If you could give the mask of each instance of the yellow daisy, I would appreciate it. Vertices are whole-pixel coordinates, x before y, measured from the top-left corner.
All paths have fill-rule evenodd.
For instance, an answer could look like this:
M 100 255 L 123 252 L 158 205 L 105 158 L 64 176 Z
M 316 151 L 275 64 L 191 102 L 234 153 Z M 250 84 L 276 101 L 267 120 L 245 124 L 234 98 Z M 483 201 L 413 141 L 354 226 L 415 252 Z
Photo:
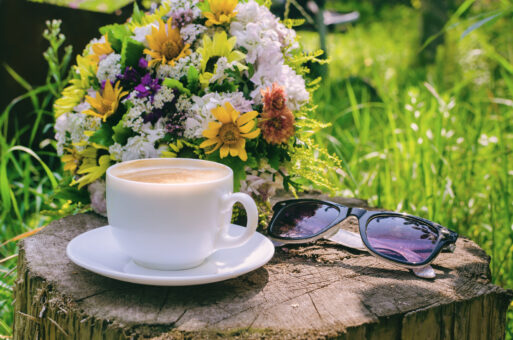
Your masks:
M 221 25 L 225 23 L 229 23 L 236 15 L 238 12 L 234 11 L 238 3 L 238 0 L 208 0 L 210 9 L 209 11 L 203 12 L 203 14 L 207 19 L 206 26 Z
M 200 148 L 209 148 L 206 152 L 208 154 L 220 149 L 220 157 L 223 158 L 229 154 L 233 157 L 239 156 L 242 161 L 247 161 L 247 154 L 245 148 L 246 139 L 255 139 L 260 133 L 260 129 L 253 130 L 256 125 L 254 119 L 259 115 L 255 110 L 241 115 L 228 101 L 224 106 L 219 106 L 211 111 L 213 115 L 218 121 L 210 122 L 208 128 L 203 131 L 203 136 L 208 138 L 200 144 Z
M 180 34 L 180 29 L 172 27 L 172 18 L 169 18 L 166 24 L 159 18 L 159 28 L 152 27 L 152 34 L 146 36 L 150 49 L 145 49 L 144 52 L 153 58 L 149 62 L 149 66 L 159 62 L 166 64 L 174 65 L 176 61 L 190 54 L 191 55 L 190 44 L 185 44 Z
M 203 46 L 197 49 L 202 56 L 201 65 L 201 69 L 202 73 L 200 77 L 201 84 L 208 84 L 210 79 L 216 72 L 217 65 L 216 63 L 219 58 L 224 57 L 226 58 L 228 63 L 239 62 L 245 58 L 245 54 L 239 51 L 233 50 L 236 43 L 236 37 L 232 37 L 228 39 L 226 32 L 222 31 L 223 32 L 216 32 L 212 40 L 207 34 L 203 37 Z M 242 68 L 245 68 L 241 63 L 237 64 Z
M 113 88 L 110 80 L 107 80 L 102 95 L 100 92 L 96 92 L 96 97 L 94 98 L 86 95 L 86 101 L 92 106 L 94 110 L 90 109 L 83 112 L 83 113 L 102 118 L 103 122 L 105 122 L 107 118 L 114 114 L 118 108 L 120 99 L 129 94 L 120 87 L 120 82 L 118 81 Z

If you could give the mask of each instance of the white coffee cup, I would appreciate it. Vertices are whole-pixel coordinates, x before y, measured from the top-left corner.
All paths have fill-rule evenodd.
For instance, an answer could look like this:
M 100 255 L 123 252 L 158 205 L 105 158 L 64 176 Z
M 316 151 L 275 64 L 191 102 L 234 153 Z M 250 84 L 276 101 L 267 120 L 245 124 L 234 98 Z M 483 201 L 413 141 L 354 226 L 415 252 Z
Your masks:
M 255 202 L 249 195 L 242 193 L 233 193 L 233 173 L 231 168 L 221 164 L 202 160 L 173 158 L 135 160 L 119 163 L 108 168 L 106 178 L 106 192 L 108 220 L 115 239 L 121 248 L 137 265 L 158 270 L 178 270 L 191 268 L 199 265 L 216 250 L 241 246 L 250 239 L 256 230 L 258 222 L 258 211 Z M 228 236 L 227 231 L 232 215 L 232 207 L 237 201 L 243 204 L 247 214 L 247 226 L 243 234 L 237 237 Z M 145 180 L 151 177 L 152 169 L 157 169 L 157 178 L 169 176 L 170 180 L 164 184 Z M 168 171 L 177 175 L 166 175 Z M 160 176 L 161 169 L 165 174 Z

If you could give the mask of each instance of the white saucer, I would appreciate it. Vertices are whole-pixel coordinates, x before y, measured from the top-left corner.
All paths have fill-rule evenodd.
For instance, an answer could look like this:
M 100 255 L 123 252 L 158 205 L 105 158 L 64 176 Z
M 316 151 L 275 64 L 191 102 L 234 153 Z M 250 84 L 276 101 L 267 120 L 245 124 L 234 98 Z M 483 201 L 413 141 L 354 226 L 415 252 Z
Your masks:
M 202 284 L 220 281 L 236 277 L 254 270 L 266 264 L 272 257 L 274 253 L 274 247 L 270 240 L 259 233 L 255 233 L 249 241 L 242 246 L 235 248 L 219 250 L 209 257 L 199 266 L 191 269 L 175 271 L 162 271 L 149 269 L 139 266 L 120 250 L 112 235 L 110 226 L 105 226 L 84 233 L 76 237 L 68 243 L 66 251 L 68 257 L 76 264 L 95 273 L 118 280 L 141 284 L 164 286 L 181 286 Z M 232 224 L 229 229 L 229 235 L 236 236 L 242 234 L 245 228 Z

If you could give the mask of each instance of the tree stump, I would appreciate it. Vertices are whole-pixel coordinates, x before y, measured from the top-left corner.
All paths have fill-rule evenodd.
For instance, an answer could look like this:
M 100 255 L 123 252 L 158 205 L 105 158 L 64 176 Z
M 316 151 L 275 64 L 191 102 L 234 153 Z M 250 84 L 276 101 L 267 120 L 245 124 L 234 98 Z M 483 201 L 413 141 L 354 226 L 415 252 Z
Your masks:
M 473 241 L 460 237 L 455 253 L 442 253 L 433 264 L 438 277 L 432 281 L 417 278 L 407 270 L 392 266 L 365 253 L 354 251 L 328 241 L 319 241 L 311 245 L 288 246 L 277 250 L 273 259 L 264 267 L 235 279 L 206 285 L 182 287 L 155 287 L 125 283 L 94 274 L 71 263 L 65 253 L 67 242 L 81 233 L 107 224 L 107 220 L 94 214 L 79 214 L 53 222 L 41 232 L 21 242 L 19 251 L 18 276 L 15 293 L 14 339 L 181 339 L 185 338 L 294 339 L 340 338 L 347 339 L 504 339 L 506 314 L 512 293 L 490 283 L 489 257 Z M 347 220 L 347 227 L 356 228 L 355 221 Z

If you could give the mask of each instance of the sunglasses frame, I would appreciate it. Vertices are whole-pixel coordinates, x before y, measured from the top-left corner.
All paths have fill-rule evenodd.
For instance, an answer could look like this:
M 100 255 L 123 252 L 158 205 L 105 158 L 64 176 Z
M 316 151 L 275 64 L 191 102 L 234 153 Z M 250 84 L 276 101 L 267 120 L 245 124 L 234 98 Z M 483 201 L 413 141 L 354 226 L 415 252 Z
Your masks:
M 274 213 L 268 227 L 268 236 L 274 241 L 285 244 L 300 244 L 313 242 L 321 238 L 329 238 L 337 233 L 340 229 L 340 224 L 348 218 L 352 216 L 356 217 L 358 221 L 359 233 L 364 246 L 371 254 L 389 262 L 408 268 L 420 268 L 429 265 L 439 254 L 444 248 L 453 253 L 455 247 L 455 243 L 458 237 L 457 233 L 436 223 L 423 218 L 407 214 L 383 210 L 379 210 L 373 211 L 360 208 L 354 208 L 328 201 L 308 198 L 306 199 L 294 199 L 277 202 L 273 207 Z M 365 231 L 370 221 L 380 216 L 393 217 L 402 217 L 425 224 L 438 234 L 438 237 L 433 251 L 428 258 L 421 262 L 415 263 L 399 260 L 378 252 L 370 245 Z M 301 238 L 296 238 L 280 237 L 272 232 L 272 227 L 282 211 L 286 208 L 295 205 L 300 205 L 307 203 L 314 203 L 335 206 L 339 211 L 339 215 L 331 223 L 316 234 L 309 237 Z

